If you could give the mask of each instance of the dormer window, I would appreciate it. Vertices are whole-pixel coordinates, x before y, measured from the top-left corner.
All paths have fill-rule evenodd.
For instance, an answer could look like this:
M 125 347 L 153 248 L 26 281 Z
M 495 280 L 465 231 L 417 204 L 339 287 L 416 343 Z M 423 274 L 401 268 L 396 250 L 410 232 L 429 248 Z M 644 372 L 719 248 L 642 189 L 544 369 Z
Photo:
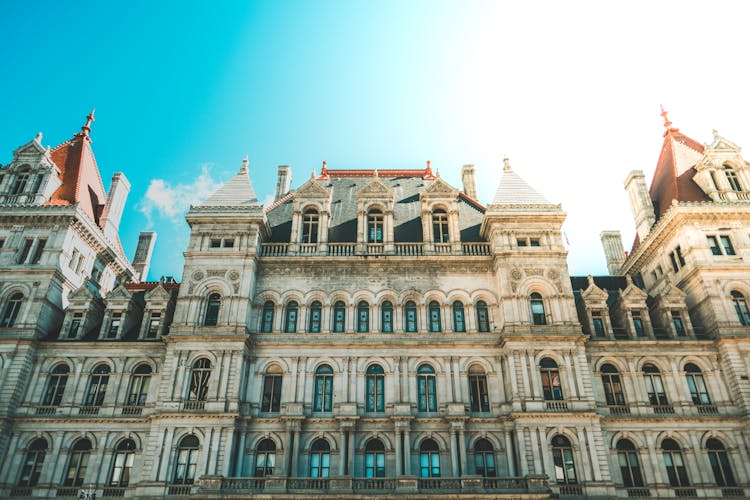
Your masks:
M 24 173 L 18 173 L 15 178 L 15 180 L 12 186 L 10 194 L 14 195 L 21 194 L 24 192 L 28 181 L 29 175 Z
M 302 243 L 314 244 L 318 242 L 319 213 L 314 209 L 307 209 L 303 215 L 302 226 Z
M 605 335 L 604 322 L 603 317 L 601 311 L 592 311 L 592 322 L 594 334 L 598 337 L 602 337 Z
M 733 191 L 739 192 L 743 191 L 736 173 L 730 164 L 723 165 L 726 177 L 728 182 L 730 186 Z
M 673 310 L 671 313 L 672 322 L 674 326 L 675 332 L 678 336 L 686 336 L 686 331 L 682 317 L 680 311 Z
M 711 235 L 707 236 L 707 240 L 712 253 L 715 256 L 719 256 L 724 255 L 731 256 L 736 254 L 730 239 L 728 235 Z
M 107 333 L 107 338 L 116 338 L 120 328 L 122 315 L 119 311 L 118 313 L 113 313 Z
M 382 211 L 375 209 L 369 211 L 367 218 L 367 225 L 368 243 L 383 243 L 383 236 L 384 220 Z
M 73 339 L 77 337 L 82 321 L 83 313 L 73 313 L 73 317 L 68 330 L 68 338 Z
M 448 217 L 446 211 L 441 209 L 434 210 L 432 215 L 433 231 L 433 241 L 436 243 L 450 243 L 448 224 Z

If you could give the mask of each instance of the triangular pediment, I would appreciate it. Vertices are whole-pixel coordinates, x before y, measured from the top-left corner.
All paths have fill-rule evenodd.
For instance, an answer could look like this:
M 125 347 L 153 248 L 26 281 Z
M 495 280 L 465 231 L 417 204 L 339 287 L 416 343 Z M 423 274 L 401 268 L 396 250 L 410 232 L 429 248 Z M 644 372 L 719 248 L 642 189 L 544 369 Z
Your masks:
M 329 198 L 331 193 L 315 179 L 311 178 L 300 187 L 294 194 L 295 198 Z
M 606 301 L 608 297 L 608 293 L 599 287 L 594 283 L 593 278 L 589 275 L 589 285 L 586 289 L 581 292 L 581 295 L 584 300 L 588 302 L 599 301 Z
M 165 289 L 160 282 L 159 285 L 145 293 L 144 296 L 147 301 L 151 301 L 170 300 L 172 295 Z
M 394 195 L 393 190 L 378 178 L 374 178 L 357 193 L 357 198 L 363 197 L 388 198 L 392 198 Z
M 658 297 L 662 299 L 681 301 L 684 301 L 687 296 L 685 292 L 684 292 L 671 282 L 668 282 L 664 288 L 659 292 Z
M 83 285 L 69 294 L 69 300 L 72 301 L 76 300 L 81 301 L 86 301 L 94 298 L 94 295 L 88 287 L 87 287 L 85 283 Z
M 621 292 L 621 296 L 626 299 L 633 299 L 646 300 L 648 294 L 643 290 L 635 285 L 632 281 L 631 276 L 627 275 L 628 284 Z
M 714 136 L 713 142 L 706 147 L 712 150 L 724 152 L 731 151 L 739 153 L 741 149 L 738 145 L 718 134 L 718 132 L 714 130 L 713 132 Z
M 48 151 L 41 145 L 41 134 L 36 137 L 36 138 L 25 144 L 16 149 L 13 153 L 14 158 L 21 156 L 40 156 L 44 155 Z
M 128 290 L 122 284 L 105 296 L 108 301 L 115 300 L 128 300 L 132 299 L 132 293 Z
M 427 187 L 422 193 L 423 196 L 434 197 L 452 197 L 454 198 L 458 196 L 458 190 L 450 185 L 446 182 L 439 176 L 435 178 L 435 179 L 430 186 Z

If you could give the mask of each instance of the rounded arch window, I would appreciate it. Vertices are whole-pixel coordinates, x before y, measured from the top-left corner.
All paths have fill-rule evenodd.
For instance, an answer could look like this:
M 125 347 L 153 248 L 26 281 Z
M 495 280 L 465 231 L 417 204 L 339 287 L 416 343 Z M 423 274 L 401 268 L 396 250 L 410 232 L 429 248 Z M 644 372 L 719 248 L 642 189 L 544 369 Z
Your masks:
M 175 469 L 172 484 L 194 484 L 198 458 L 198 451 L 200 443 L 198 439 L 195 435 L 187 435 L 180 440 L 177 451 L 177 459 L 175 465 Z
M 466 328 L 464 310 L 464 306 L 462 302 L 457 300 L 452 303 L 453 327 L 454 332 L 465 332 Z
M 341 333 L 345 331 L 346 325 L 345 327 L 346 306 L 344 302 L 339 300 L 335 302 L 333 309 L 333 332 L 337 333 Z
M 448 216 L 445 210 L 441 208 L 433 210 L 432 215 L 433 241 L 436 243 L 450 243 Z
M 130 389 L 128 393 L 128 398 L 126 404 L 129 406 L 144 406 L 146 401 L 149 389 L 152 371 L 152 369 L 150 365 L 146 363 L 141 363 L 133 370 L 130 383 Z
M 302 227 L 302 236 L 301 243 L 306 244 L 315 244 L 318 242 L 319 224 L 319 212 L 314 208 L 307 208 L 303 214 Z
M 357 308 L 357 333 L 364 333 L 369 332 L 369 312 L 370 310 L 368 302 L 363 300 L 358 303 Z
M 265 438 L 259 442 L 256 449 L 255 466 L 255 470 L 254 477 L 260 477 L 270 476 L 274 475 L 276 454 L 276 444 L 270 438 Z
M 662 454 L 670 485 L 674 487 L 682 487 L 689 486 L 690 483 L 680 446 L 675 440 L 668 438 L 663 440 L 661 446 Z
M 189 391 L 188 400 L 199 401 L 206 401 L 208 395 L 209 383 L 211 372 L 211 363 L 209 359 L 205 358 L 200 358 L 193 362 Z
M 535 325 L 546 325 L 547 321 L 544 302 L 542 295 L 537 292 L 530 293 L 530 303 L 532 319 L 532 323 Z
M 418 409 L 421 412 L 432 412 L 437 411 L 436 384 L 435 377 L 435 371 L 433 367 L 427 364 L 423 364 L 418 367 L 417 372 Z
M 310 304 L 309 313 L 309 324 L 308 331 L 311 333 L 320 333 L 321 331 L 322 305 L 320 301 L 316 300 Z
M 432 439 L 429 438 L 422 441 L 420 445 L 420 477 L 441 477 L 440 457 L 439 448 L 436 442 Z
M 557 363 L 552 358 L 543 358 L 540 362 L 540 373 L 544 400 L 551 401 L 563 400 L 564 396 L 561 384 L 560 374 Z
M 723 487 L 733 487 L 737 485 L 726 449 L 722 442 L 715 438 L 711 438 L 706 441 L 706 448 L 716 484 Z
M 333 385 L 333 370 L 329 365 L 325 364 L 320 366 L 316 369 L 314 381 L 314 387 L 315 391 L 313 403 L 313 410 L 319 412 L 328 412 L 332 411 Z
M 379 364 L 372 364 L 367 367 L 365 381 L 366 379 L 366 411 L 371 412 L 382 412 L 385 410 L 384 406 L 384 370 Z
M 711 400 L 702 372 L 699 367 L 692 363 L 687 363 L 684 367 L 686 381 L 690 392 L 692 401 L 696 405 L 711 405 Z
M 116 446 L 113 458 L 113 462 L 108 485 L 116 487 L 124 487 L 128 486 L 131 475 L 135 454 L 136 445 L 132 439 L 123 439 Z
M 281 367 L 277 364 L 272 364 L 266 368 L 263 380 L 263 388 L 261 406 L 261 412 L 280 412 L 280 402 L 282 389 L 283 371 Z
M 417 320 L 417 307 L 415 302 L 411 300 L 406 302 L 404 311 L 405 313 L 405 332 L 417 332 L 418 325 Z
M 489 316 L 488 309 L 487 305 L 485 301 L 479 300 L 476 305 L 477 326 L 478 332 L 490 332 L 489 321 Z
M 726 178 L 730 187 L 733 191 L 739 192 L 743 191 L 742 187 L 739 181 L 737 174 L 732 165 L 725 163 L 723 166 Z
M 612 364 L 607 363 L 602 366 L 600 370 L 606 401 L 608 406 L 625 406 L 625 401 L 623 389 L 619 372 Z M 610 409 L 610 411 L 614 411 L 617 409 Z
M 330 476 L 330 444 L 324 439 L 321 438 L 314 441 L 311 447 L 310 466 L 310 477 L 318 477 L 325 478 Z
M 624 486 L 627 487 L 640 487 L 644 486 L 643 476 L 638 454 L 636 447 L 629 439 L 620 439 L 616 445 L 618 461 Z
M 42 406 L 59 406 L 63 397 L 70 369 L 66 363 L 59 363 L 52 369 L 42 400 Z
M 381 305 L 380 309 L 381 311 L 381 332 L 386 333 L 393 333 L 393 304 L 389 301 L 384 301 Z
M 430 332 L 442 332 L 441 317 L 440 304 L 436 301 L 431 301 L 428 306 L 429 322 L 429 328 Z
M 91 441 L 85 437 L 76 441 L 71 448 L 68 462 L 68 466 L 63 485 L 70 487 L 77 487 L 82 486 L 84 481 L 89 462 L 90 454 L 92 448 Z
M 482 366 L 476 363 L 470 366 L 469 371 L 470 407 L 472 412 L 489 412 L 490 408 L 489 403 L 487 377 Z
M 381 440 L 373 437 L 372 439 L 368 440 L 365 446 L 365 478 L 385 477 L 385 448 Z
M 273 323 L 275 306 L 274 302 L 269 300 L 269 301 L 264 302 L 262 309 L 261 320 L 261 333 L 271 333 L 273 330 Z
M 10 328 L 14 326 L 24 298 L 23 293 L 17 292 L 10 296 L 4 310 L 2 318 L 0 321 L 0 327 L 6 328 Z
M 474 448 L 476 474 L 486 477 L 496 477 L 496 469 L 494 453 L 494 448 L 490 442 L 485 438 L 481 438 L 475 443 Z
M 221 295 L 217 293 L 211 293 L 208 298 L 208 300 L 204 320 L 204 326 L 216 326 L 218 323 L 219 312 L 221 303 Z
M 731 293 L 731 297 L 735 312 L 739 321 L 741 325 L 746 326 L 750 325 L 750 312 L 748 308 L 747 302 L 743 294 L 738 291 L 734 290 Z
M 285 333 L 296 333 L 297 329 L 298 311 L 299 310 L 298 303 L 295 301 L 288 302 L 286 307 L 285 328 Z
M 18 482 L 18 486 L 27 487 L 32 487 L 37 485 L 39 481 L 44 463 L 48 446 L 47 440 L 41 438 L 36 438 L 28 446 Z
M 367 218 L 367 239 L 368 243 L 378 244 L 384 242 L 384 219 L 383 212 L 379 209 L 373 208 L 368 211 Z
M 90 407 L 99 407 L 103 404 L 109 381 L 110 368 L 105 364 L 99 364 L 92 370 L 85 398 L 84 399 L 83 406 Z
M 555 435 L 551 441 L 553 458 L 555 470 L 555 479 L 558 484 L 577 484 L 577 477 L 572 445 L 570 441 L 566 436 L 560 435 Z

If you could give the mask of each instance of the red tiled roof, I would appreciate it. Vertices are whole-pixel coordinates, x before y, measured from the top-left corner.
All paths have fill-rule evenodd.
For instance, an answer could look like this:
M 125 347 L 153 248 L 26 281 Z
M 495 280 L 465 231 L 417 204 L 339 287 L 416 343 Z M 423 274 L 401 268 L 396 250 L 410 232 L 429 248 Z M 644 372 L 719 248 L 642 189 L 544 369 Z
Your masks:
M 403 177 L 421 177 L 427 179 L 434 179 L 432 172 L 427 169 L 422 169 L 418 170 L 414 169 L 377 169 L 377 175 L 384 178 Z M 373 177 L 375 173 L 375 169 L 344 169 L 338 170 L 327 169 L 317 177 L 318 181 L 332 177 L 337 177 L 341 178 L 346 177 L 352 178 L 357 177 L 361 178 L 368 177 Z
M 59 145 L 51 151 L 51 158 L 61 170 L 60 177 L 62 184 L 52 195 L 46 205 L 67 205 L 78 203 L 90 219 L 99 225 L 99 217 L 106 201 L 106 195 L 94 154 L 90 146 L 90 140 L 86 133 L 78 133 L 70 140 Z
M 670 208 L 672 200 L 683 201 L 710 201 L 710 199 L 693 180 L 694 166 L 704 149 L 701 144 L 686 136 L 674 128 L 668 128 L 665 134 L 665 139 L 649 191 L 654 207 L 655 215 L 657 220 Z
M 162 283 L 161 281 L 150 281 L 148 282 L 143 282 L 137 283 L 129 282 L 125 284 L 126 289 L 133 292 L 145 291 L 149 291 L 154 289 L 161 283 L 166 290 L 169 291 L 179 290 L 180 284 L 176 282 L 166 282 Z

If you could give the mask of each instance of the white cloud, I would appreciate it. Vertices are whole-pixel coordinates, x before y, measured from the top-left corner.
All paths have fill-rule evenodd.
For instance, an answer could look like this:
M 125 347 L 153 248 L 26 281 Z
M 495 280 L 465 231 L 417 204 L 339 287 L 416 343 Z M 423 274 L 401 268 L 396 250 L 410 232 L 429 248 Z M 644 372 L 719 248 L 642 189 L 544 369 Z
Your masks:
M 221 184 L 212 178 L 209 169 L 209 165 L 201 165 L 201 174 L 190 184 L 178 184 L 174 185 L 163 179 L 152 179 L 144 196 L 137 206 L 147 219 L 149 226 L 153 224 L 154 213 L 163 218 L 180 219 L 188 209 L 190 205 L 198 204 L 216 191 Z

